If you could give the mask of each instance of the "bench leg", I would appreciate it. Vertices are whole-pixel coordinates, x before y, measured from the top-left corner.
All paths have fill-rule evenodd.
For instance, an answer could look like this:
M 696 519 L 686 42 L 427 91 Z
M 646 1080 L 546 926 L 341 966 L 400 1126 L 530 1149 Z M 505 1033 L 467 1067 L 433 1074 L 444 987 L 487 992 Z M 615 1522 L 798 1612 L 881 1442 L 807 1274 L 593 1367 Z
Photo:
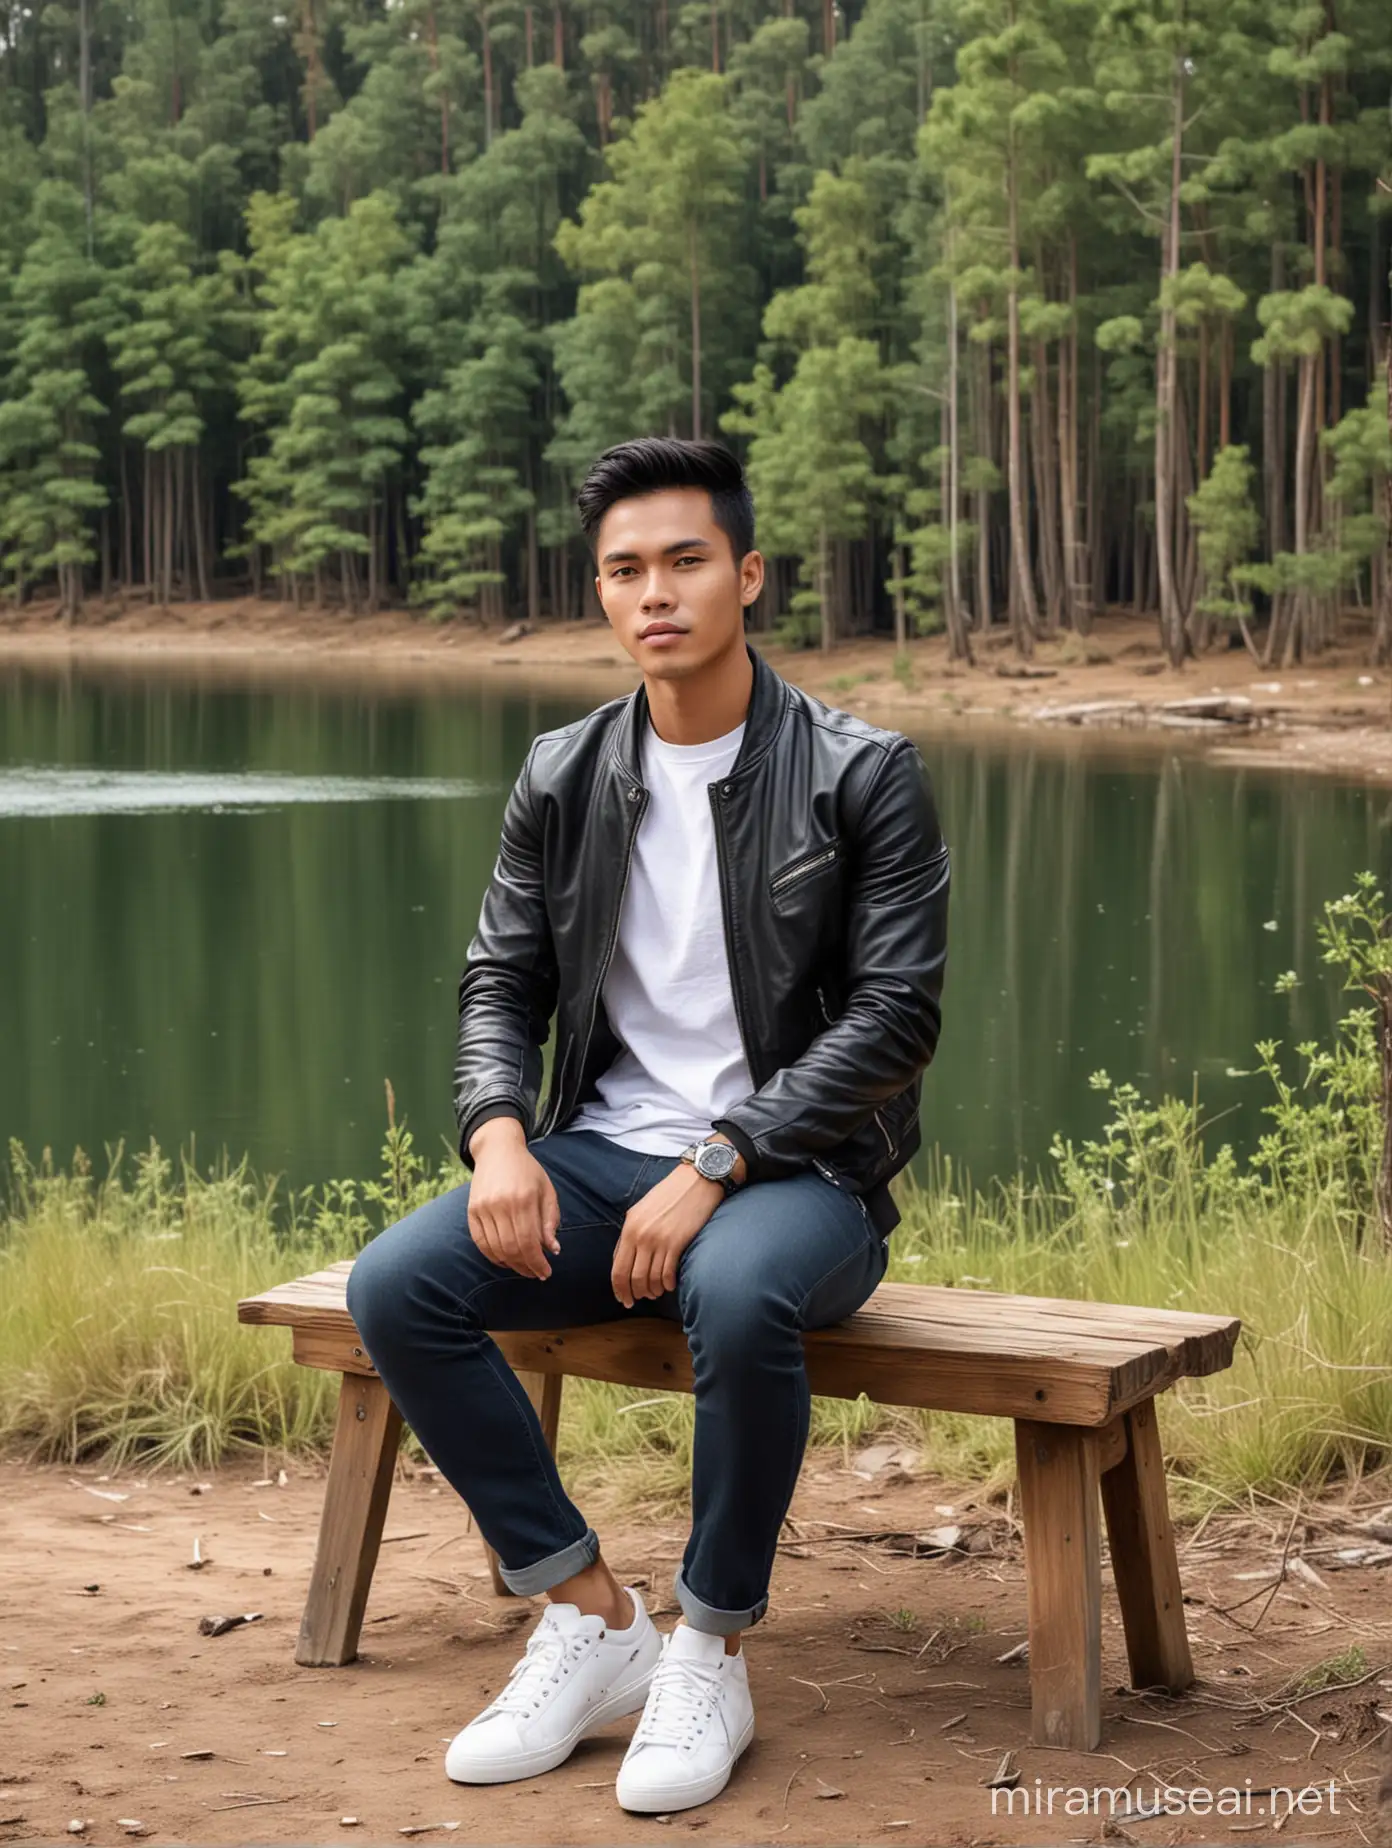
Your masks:
M 1162 1687 L 1176 1694 L 1191 1685 L 1195 1678 L 1186 1627 L 1174 1534 L 1169 1515 L 1165 1472 L 1154 1401 L 1150 1400 L 1126 1413 L 1128 1443 L 1125 1457 L 1100 1480 L 1116 1588 L 1120 1602 L 1133 1687 Z
M 1038 1745 L 1094 1750 L 1101 1739 L 1100 1660 L 1100 1543 L 1098 1451 L 1093 1434 L 1080 1428 L 1017 1420 L 1015 1425 L 1018 1474 L 1025 1543 L 1033 1740 Z
M 545 1439 L 553 1454 L 556 1448 L 563 1381 L 564 1375 L 519 1371 L 517 1377 L 537 1413 Z M 497 1553 L 485 1543 L 485 1552 L 495 1594 L 501 1597 L 514 1596 L 502 1577 Z
M 353 1660 L 356 1654 L 366 1601 L 381 1541 L 402 1425 L 401 1417 L 379 1377 L 345 1372 L 342 1382 L 330 1467 L 311 1582 L 295 1654 L 296 1663 L 306 1666 L 340 1666 Z

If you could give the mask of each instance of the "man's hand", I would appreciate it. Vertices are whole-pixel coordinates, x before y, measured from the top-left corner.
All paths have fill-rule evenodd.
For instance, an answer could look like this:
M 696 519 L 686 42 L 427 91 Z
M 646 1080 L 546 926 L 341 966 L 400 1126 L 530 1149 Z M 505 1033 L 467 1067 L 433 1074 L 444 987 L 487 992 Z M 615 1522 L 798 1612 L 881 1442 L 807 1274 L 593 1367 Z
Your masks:
M 654 1299 L 675 1287 L 680 1258 L 725 1196 L 720 1183 L 701 1176 L 689 1162 L 681 1163 L 633 1205 L 626 1215 L 613 1262 L 611 1280 L 616 1299 L 627 1309 L 638 1299 Z
M 523 1125 L 515 1118 L 497 1117 L 482 1124 L 470 1141 L 470 1154 L 474 1164 L 468 1211 L 469 1230 L 477 1246 L 492 1262 L 524 1276 L 546 1279 L 552 1274 L 546 1252 L 558 1253 L 559 1206 L 555 1189 L 545 1169 L 528 1150 Z

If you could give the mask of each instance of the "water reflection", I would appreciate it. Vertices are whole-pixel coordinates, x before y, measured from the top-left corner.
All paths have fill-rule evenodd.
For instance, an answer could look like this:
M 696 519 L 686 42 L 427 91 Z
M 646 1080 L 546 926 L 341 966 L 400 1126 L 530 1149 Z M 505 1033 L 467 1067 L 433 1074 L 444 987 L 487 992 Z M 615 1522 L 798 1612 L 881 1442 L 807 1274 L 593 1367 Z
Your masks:
M 305 688 L 268 690 L 8 674 L 0 688 L 0 1131 L 67 1158 L 74 1144 L 196 1140 L 200 1162 L 224 1145 L 300 1182 L 375 1165 L 388 1075 L 421 1143 L 436 1148 L 450 1132 L 449 1083 L 457 976 L 496 851 L 503 801 L 533 735 L 584 711 L 576 701 L 481 688 L 416 695 Z M 1224 1133 L 1249 1146 L 1259 1129 L 1260 1090 L 1242 1078 L 1260 1036 L 1295 1042 L 1327 1034 L 1341 1004 L 1319 960 L 1312 919 L 1364 866 L 1387 867 L 1387 796 L 1326 781 L 1211 767 L 1184 753 L 1101 757 L 960 733 L 922 737 L 955 861 L 943 1047 L 925 1088 L 925 1135 L 979 1176 L 1042 1159 L 1055 1128 L 1075 1137 L 1095 1133 L 1101 1118 L 1087 1076 L 1101 1066 L 1152 1091 L 1198 1087 Z M 1302 984 L 1291 997 L 1274 995 L 1276 976 L 1294 967 Z

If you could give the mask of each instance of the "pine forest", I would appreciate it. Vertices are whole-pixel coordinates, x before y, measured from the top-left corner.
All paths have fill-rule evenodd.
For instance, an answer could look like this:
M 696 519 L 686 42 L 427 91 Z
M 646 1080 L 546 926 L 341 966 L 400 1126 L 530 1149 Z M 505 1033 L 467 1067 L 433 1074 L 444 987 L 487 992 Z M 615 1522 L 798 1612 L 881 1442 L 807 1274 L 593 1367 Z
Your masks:
M 1060 628 L 1085 636 L 1109 608 L 1148 614 L 1170 662 L 1222 645 L 1286 666 L 1363 630 L 1370 660 L 1392 661 L 1388 305 L 1392 212 L 1392 16 L 1381 0 L 304 0 L 0 0 L 0 579 L 11 603 L 49 597 L 65 623 L 97 600 L 170 604 L 234 594 L 357 612 L 405 605 L 427 619 L 574 619 L 596 611 L 572 493 L 600 449 L 642 432 L 722 438 L 747 462 L 770 579 L 757 622 L 798 644 L 945 630 L 954 657 L 1005 637 L 1022 657 Z

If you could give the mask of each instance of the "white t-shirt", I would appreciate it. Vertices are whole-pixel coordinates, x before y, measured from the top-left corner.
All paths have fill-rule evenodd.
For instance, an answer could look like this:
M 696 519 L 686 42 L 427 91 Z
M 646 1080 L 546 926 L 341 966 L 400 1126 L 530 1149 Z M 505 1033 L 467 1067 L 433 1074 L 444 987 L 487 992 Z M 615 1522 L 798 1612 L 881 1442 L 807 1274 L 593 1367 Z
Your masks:
M 728 967 L 709 784 L 718 782 L 735 762 L 745 727 L 703 744 L 680 746 L 662 740 L 648 723 L 640 761 L 649 799 L 635 842 L 617 940 L 601 994 L 607 1017 L 623 1049 L 597 1083 L 598 1097 L 583 1106 L 567 1129 L 593 1130 L 639 1153 L 674 1155 L 710 1134 L 712 1122 L 753 1089 L 738 1030 Z

